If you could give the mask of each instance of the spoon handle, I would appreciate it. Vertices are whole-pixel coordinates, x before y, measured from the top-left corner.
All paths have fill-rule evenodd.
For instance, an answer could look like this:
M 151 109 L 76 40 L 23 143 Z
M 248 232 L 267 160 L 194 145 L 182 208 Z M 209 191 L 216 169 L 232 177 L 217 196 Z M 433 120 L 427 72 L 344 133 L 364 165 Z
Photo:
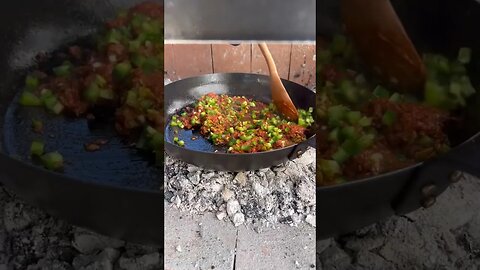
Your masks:
M 271 76 L 279 77 L 277 69 L 274 61 L 269 49 L 268 48 L 265 42 L 263 42 L 258 44 L 259 47 L 267 63 L 268 68 Z

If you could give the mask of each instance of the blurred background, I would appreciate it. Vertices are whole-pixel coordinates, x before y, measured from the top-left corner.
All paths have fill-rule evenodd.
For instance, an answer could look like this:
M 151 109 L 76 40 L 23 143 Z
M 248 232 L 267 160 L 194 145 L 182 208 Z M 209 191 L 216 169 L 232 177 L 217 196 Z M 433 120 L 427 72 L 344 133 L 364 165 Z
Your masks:
M 209 41 L 222 41 L 257 40 L 289 42 L 293 41 L 302 42 L 315 40 L 316 0 L 298 0 L 292 1 L 264 0 L 248 0 L 236 1 L 214 0 L 165 0 L 165 39 L 167 43 L 180 43 L 184 42 L 195 43 Z

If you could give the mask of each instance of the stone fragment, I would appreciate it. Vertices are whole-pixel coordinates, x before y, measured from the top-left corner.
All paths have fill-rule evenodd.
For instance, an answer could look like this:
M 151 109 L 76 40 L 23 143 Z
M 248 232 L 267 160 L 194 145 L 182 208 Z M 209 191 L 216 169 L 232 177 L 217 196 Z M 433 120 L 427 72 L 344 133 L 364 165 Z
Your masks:
M 240 206 L 239 202 L 236 200 L 232 199 L 227 202 L 227 212 L 230 217 L 231 215 L 231 217 L 241 209 Z
M 245 220 L 244 215 L 245 214 L 239 213 L 235 213 L 235 215 L 233 217 L 233 221 L 234 225 L 238 227 L 239 226 L 243 224 Z
M 161 263 L 160 254 L 157 252 L 149 254 L 146 254 L 142 256 L 130 258 L 122 257 L 119 258 L 118 263 L 119 268 L 122 270 L 138 269 L 147 270 L 161 269 Z
M 314 227 L 316 227 L 316 217 L 313 215 L 307 215 L 307 217 L 305 219 L 306 222 Z
M 88 254 L 108 247 L 117 248 L 124 246 L 125 242 L 120 240 L 97 234 L 83 229 L 77 228 L 74 233 L 73 246 L 80 252 L 84 254 Z

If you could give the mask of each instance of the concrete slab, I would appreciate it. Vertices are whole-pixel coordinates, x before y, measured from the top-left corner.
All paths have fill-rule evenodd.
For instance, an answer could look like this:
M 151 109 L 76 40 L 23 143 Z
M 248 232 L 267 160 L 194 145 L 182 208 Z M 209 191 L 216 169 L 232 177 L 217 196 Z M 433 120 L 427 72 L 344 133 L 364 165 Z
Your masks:
M 229 222 L 221 222 L 211 213 L 200 216 L 192 216 L 166 204 L 165 211 L 165 238 L 165 270 L 174 270 L 205 269 L 228 270 L 265 270 L 276 269 L 280 270 L 301 269 L 315 269 L 315 228 L 305 223 L 298 227 L 292 227 L 284 224 L 278 225 L 274 228 L 265 228 L 259 233 L 245 226 L 235 227 Z
M 324 240 L 317 243 L 317 263 L 318 269 L 330 270 L 365 269 L 470 269 L 480 269 L 480 179 L 466 175 L 461 181 L 452 185 L 441 195 L 437 198 L 437 202 L 431 208 L 418 210 L 403 216 L 394 216 L 388 219 L 335 239 Z
M 237 229 L 228 223 L 224 223 L 218 220 L 213 213 L 208 213 L 202 216 L 197 216 L 193 217 L 184 213 L 170 206 L 166 202 L 165 207 L 165 251 L 165 270 L 211 269 L 224 270 L 232 270 L 234 264 L 235 246 L 237 234 Z
M 280 270 L 303 269 L 315 269 L 315 247 L 316 243 L 315 238 L 315 228 L 305 224 L 295 227 L 281 224 L 274 228 L 265 228 L 261 233 L 257 233 L 246 227 L 240 227 L 237 242 L 237 246 L 235 270 L 249 270 L 253 269 L 260 270 L 269 270 L 273 269 Z

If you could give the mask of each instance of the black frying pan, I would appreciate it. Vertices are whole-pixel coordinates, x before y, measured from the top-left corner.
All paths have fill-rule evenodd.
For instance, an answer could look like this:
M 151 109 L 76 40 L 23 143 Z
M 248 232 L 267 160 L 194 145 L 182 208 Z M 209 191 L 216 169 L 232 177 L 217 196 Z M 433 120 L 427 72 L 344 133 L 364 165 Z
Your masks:
M 448 135 L 454 148 L 447 154 L 417 165 L 397 171 L 369 178 L 334 186 L 317 188 L 317 238 L 324 238 L 349 232 L 396 214 L 401 215 L 422 207 L 430 207 L 436 198 L 453 182 L 459 178 L 451 176 L 459 169 L 480 177 L 480 95 L 478 94 L 469 100 L 469 104 L 464 116 L 466 123 Z M 480 37 L 477 32 L 480 21 L 480 4 L 474 0 L 428 0 L 423 1 L 407 0 L 392 1 L 414 43 L 421 52 L 437 52 L 453 58 L 457 56 L 458 49 L 464 46 L 471 47 L 473 51 L 473 59 L 468 68 L 474 86 L 480 91 Z M 338 1 L 330 0 L 317 1 L 317 35 L 328 36 L 341 30 Z
M 37 108 L 25 108 L 17 106 L 16 101 L 24 75 L 30 66 L 35 65 L 33 56 L 42 51 L 53 51 L 92 33 L 102 26 L 104 21 L 114 16 L 120 8 L 127 8 L 140 1 L 29 1 L 22 0 L 5 3 L 0 12 L 0 180 L 22 198 L 54 215 L 73 223 L 116 238 L 143 243 L 163 245 L 163 194 L 160 190 L 163 180 L 163 168 L 154 167 L 152 157 L 140 154 L 137 150 L 127 146 L 116 134 L 113 126 L 103 123 L 89 127 L 86 120 L 52 116 Z M 42 138 L 46 144 L 47 150 L 57 150 L 62 153 L 66 161 L 65 172 L 55 173 L 43 169 L 29 158 L 29 146 L 33 138 Z M 100 151 L 92 153 L 83 151 L 83 144 L 97 138 L 107 138 L 110 142 Z M 43 136 L 32 133 L 30 126 L 32 117 L 43 119 L 45 124 L 45 132 Z
M 173 157 L 198 166 L 209 169 L 227 171 L 235 171 L 254 170 L 273 166 L 297 157 L 305 151 L 308 145 L 315 143 L 315 133 L 310 134 L 308 140 L 302 143 L 284 148 L 259 153 L 239 154 L 232 154 L 226 153 L 226 149 L 221 147 L 215 147 L 198 133 L 193 133 L 188 130 L 179 130 L 178 138 L 185 141 L 185 146 L 181 147 L 173 143 L 174 131 L 169 124 L 172 115 L 188 105 L 192 104 L 202 96 L 208 93 L 226 94 L 233 96 L 243 96 L 267 103 L 271 102 L 270 85 L 268 76 L 253 74 L 230 73 L 226 74 L 212 74 L 184 79 L 167 85 L 165 89 L 165 110 L 167 121 L 165 132 L 165 151 Z M 293 82 L 283 80 L 284 85 L 297 108 L 306 109 L 315 107 L 315 93 L 309 89 Z M 199 139 L 191 140 L 192 135 Z

